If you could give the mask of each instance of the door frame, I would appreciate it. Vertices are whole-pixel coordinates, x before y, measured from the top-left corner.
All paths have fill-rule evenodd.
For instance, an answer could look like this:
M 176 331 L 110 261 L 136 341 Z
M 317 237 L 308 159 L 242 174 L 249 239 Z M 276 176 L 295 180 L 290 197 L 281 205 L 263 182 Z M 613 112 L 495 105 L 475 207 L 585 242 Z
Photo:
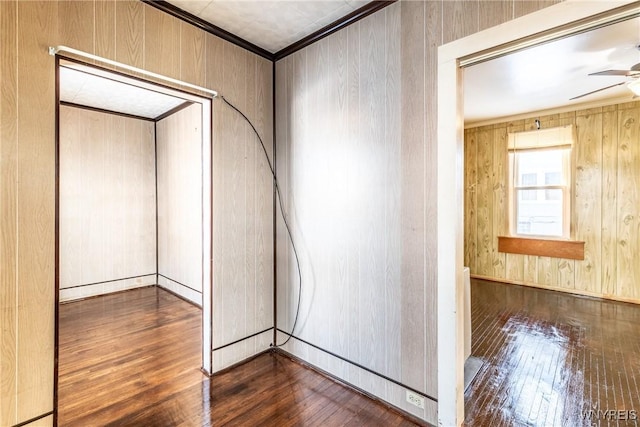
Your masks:
M 212 264 L 213 237 L 212 233 L 213 227 L 213 138 L 214 108 L 212 96 L 184 89 L 190 85 L 186 82 L 184 87 L 179 88 L 170 86 L 129 73 L 104 67 L 93 63 L 86 62 L 77 58 L 56 53 L 55 58 L 55 242 L 55 316 L 54 349 L 54 420 L 57 420 L 58 400 L 58 383 L 59 337 L 60 271 L 60 232 L 59 228 L 60 210 L 60 80 L 59 73 L 61 60 L 72 62 L 121 76 L 125 79 L 132 80 L 139 82 L 141 87 L 151 86 L 165 93 L 201 104 L 202 108 L 202 137 L 201 150 L 202 172 L 202 210 L 201 214 L 202 226 L 202 264 L 201 339 L 201 371 L 209 377 L 212 373 L 212 301 L 213 271 Z M 167 81 L 174 80 L 167 77 Z
M 464 420 L 464 385 L 463 258 L 464 245 L 463 220 L 464 140 L 463 67 L 478 61 L 487 60 L 504 54 L 590 29 L 614 20 L 621 14 L 628 13 L 628 9 L 640 9 L 640 2 L 628 0 L 591 1 L 585 0 L 566 0 L 566 1 L 444 45 L 438 48 L 438 74 L 437 201 L 437 249 L 438 265 L 437 294 L 438 424 L 442 426 L 460 426 Z

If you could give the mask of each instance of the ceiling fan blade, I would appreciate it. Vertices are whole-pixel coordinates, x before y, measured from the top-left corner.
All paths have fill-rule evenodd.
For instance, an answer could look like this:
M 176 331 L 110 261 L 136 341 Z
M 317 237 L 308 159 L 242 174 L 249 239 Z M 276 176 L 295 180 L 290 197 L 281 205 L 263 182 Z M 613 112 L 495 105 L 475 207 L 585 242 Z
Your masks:
M 625 84 L 627 82 L 622 82 L 618 83 L 605 87 L 586 93 L 580 95 L 572 98 L 570 98 L 570 100 L 574 100 L 577 99 L 596 93 L 607 89 Z
M 599 72 L 587 74 L 590 76 L 594 76 L 598 75 L 603 76 L 630 76 L 635 74 L 637 73 L 631 70 L 607 70 Z

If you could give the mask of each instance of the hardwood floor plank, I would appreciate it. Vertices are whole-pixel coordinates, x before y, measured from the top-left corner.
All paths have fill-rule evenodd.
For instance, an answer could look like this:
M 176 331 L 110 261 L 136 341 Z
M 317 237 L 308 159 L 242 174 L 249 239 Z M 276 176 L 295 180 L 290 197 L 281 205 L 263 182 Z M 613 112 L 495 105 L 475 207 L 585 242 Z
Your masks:
M 268 352 L 232 369 L 209 378 L 200 372 L 200 309 L 157 287 L 146 287 L 60 305 L 59 426 L 196 426 L 243 425 L 292 426 L 305 425 L 410 426 L 415 424 L 403 415 L 308 368 L 280 353 Z
M 557 292 L 486 281 L 472 280 L 472 355 L 486 362 L 465 394 L 466 426 L 526 425 L 530 426 L 637 425 L 636 421 L 629 421 L 607 418 L 605 411 L 619 411 L 615 417 L 628 417 L 640 413 L 640 399 L 637 384 L 640 380 L 640 354 L 637 349 L 640 338 L 640 307 L 632 304 L 580 297 Z M 599 414 L 588 414 L 590 410 L 601 410 Z

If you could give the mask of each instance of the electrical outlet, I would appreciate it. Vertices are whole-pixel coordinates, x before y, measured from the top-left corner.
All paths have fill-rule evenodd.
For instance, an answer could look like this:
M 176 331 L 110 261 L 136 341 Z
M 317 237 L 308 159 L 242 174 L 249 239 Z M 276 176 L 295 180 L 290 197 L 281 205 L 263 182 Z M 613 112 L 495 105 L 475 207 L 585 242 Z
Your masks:
M 425 401 L 424 397 L 420 396 L 421 395 L 415 393 L 408 390 L 406 390 L 406 401 L 411 404 L 421 409 L 425 409 Z

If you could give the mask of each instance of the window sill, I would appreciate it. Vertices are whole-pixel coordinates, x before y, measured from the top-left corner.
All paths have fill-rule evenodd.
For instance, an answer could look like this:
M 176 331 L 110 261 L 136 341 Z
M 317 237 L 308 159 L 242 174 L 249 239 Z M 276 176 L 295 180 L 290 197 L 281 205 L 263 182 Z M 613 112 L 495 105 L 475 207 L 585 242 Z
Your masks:
M 540 256 L 579 260 L 584 260 L 584 246 L 585 242 L 577 241 L 543 239 L 515 237 L 498 236 L 498 252 Z

